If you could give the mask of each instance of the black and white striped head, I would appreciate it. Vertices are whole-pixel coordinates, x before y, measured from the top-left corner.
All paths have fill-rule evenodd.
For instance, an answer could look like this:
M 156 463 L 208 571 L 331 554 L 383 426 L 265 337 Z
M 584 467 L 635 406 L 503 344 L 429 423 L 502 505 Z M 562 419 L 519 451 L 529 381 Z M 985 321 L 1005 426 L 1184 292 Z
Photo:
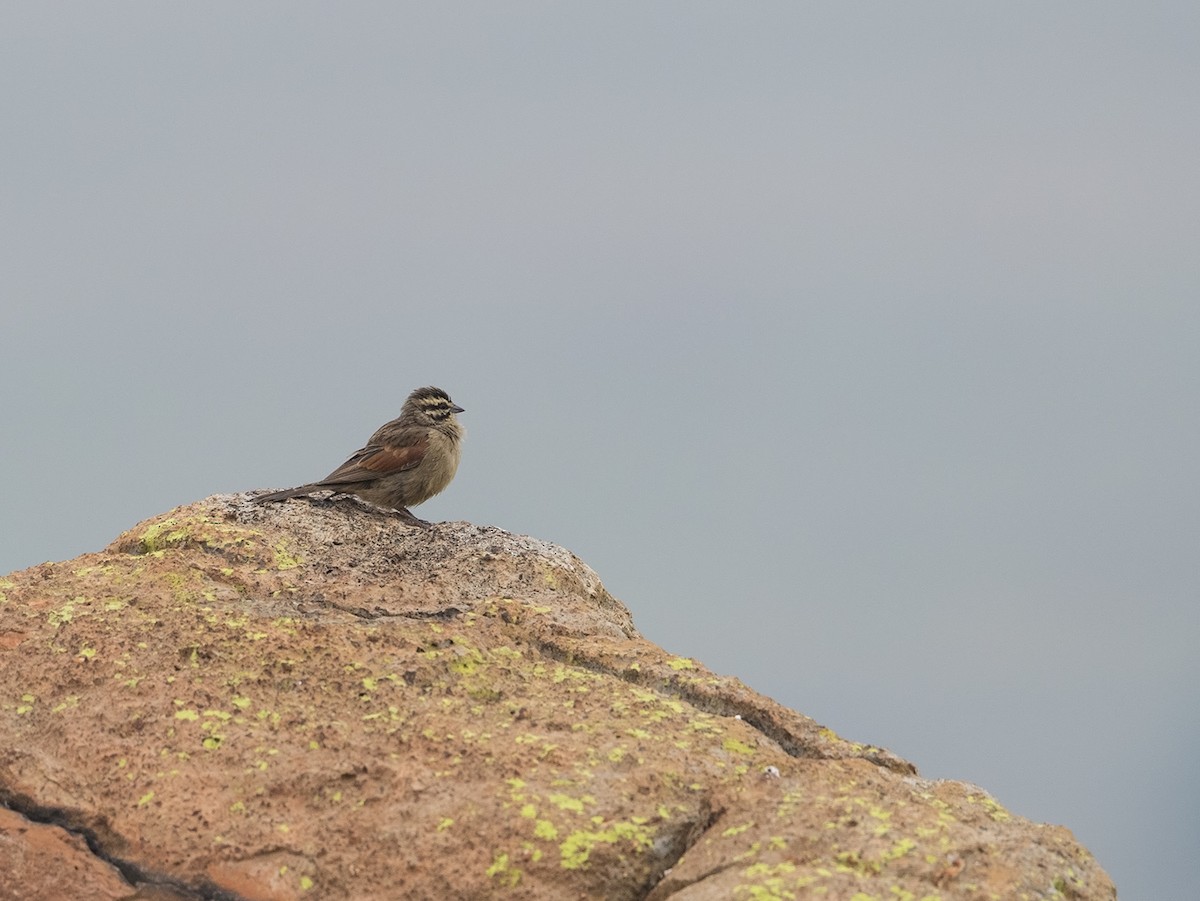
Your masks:
M 401 416 L 410 416 L 415 420 L 423 424 L 435 426 L 445 422 L 464 409 L 453 403 L 446 391 L 436 387 L 429 386 L 415 389 L 405 401 Z

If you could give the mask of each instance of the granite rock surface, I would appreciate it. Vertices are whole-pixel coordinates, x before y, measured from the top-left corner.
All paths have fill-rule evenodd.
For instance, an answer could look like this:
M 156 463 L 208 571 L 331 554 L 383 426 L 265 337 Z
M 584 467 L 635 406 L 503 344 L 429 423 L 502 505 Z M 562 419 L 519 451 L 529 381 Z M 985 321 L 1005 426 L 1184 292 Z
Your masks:
M 848 899 L 1114 899 L 1110 879 L 1067 829 L 1023 820 L 974 785 L 921 780 L 912 765 L 881 748 L 845 740 L 808 718 L 640 637 L 627 610 L 584 563 L 561 547 L 489 527 L 447 522 L 424 531 L 350 498 L 255 506 L 247 494 L 209 498 L 140 523 L 100 552 L 9 574 L 0 588 L 0 900 L 103 899 L 270 901 L 389 899 Z

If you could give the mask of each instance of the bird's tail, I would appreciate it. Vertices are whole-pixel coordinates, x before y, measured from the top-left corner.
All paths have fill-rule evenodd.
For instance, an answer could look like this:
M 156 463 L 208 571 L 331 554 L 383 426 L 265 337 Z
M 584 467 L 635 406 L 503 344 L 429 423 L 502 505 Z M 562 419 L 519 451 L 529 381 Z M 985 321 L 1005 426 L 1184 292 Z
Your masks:
M 254 503 L 264 503 L 280 501 L 295 497 L 307 495 L 319 490 L 323 490 L 321 486 L 313 484 L 309 484 L 289 489 L 273 492 L 258 496 L 252 499 Z

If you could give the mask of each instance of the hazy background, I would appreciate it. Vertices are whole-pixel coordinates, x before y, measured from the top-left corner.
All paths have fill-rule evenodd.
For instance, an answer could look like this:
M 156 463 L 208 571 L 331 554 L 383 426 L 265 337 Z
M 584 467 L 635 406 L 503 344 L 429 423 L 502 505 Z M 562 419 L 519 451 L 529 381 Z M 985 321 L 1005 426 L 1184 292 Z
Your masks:
M 976 781 L 1019 815 L 1069 826 L 1112 874 L 1125 900 L 1189 896 L 1200 837 L 1200 614 L 1200 53 L 1200 4 L 946 3 L 5 4 L 0 12 L 0 462 L 0 572 L 98 549 L 139 520 L 210 494 L 297 484 L 331 471 L 423 383 L 444 386 L 467 411 L 468 442 L 458 480 L 420 515 L 492 524 L 566 545 L 593 566 L 651 640 L 743 680 L 856 740 L 884 745 L 916 762 L 924 775 Z

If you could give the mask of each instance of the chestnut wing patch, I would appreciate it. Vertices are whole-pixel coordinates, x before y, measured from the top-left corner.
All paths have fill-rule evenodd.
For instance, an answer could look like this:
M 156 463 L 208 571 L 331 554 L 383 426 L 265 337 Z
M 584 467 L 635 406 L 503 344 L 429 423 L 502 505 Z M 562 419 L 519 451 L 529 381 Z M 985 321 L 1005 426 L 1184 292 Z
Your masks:
M 407 446 L 369 445 L 358 451 L 326 478 L 320 484 L 345 484 L 371 480 L 411 469 L 419 464 L 427 451 L 429 443 L 427 436 Z

